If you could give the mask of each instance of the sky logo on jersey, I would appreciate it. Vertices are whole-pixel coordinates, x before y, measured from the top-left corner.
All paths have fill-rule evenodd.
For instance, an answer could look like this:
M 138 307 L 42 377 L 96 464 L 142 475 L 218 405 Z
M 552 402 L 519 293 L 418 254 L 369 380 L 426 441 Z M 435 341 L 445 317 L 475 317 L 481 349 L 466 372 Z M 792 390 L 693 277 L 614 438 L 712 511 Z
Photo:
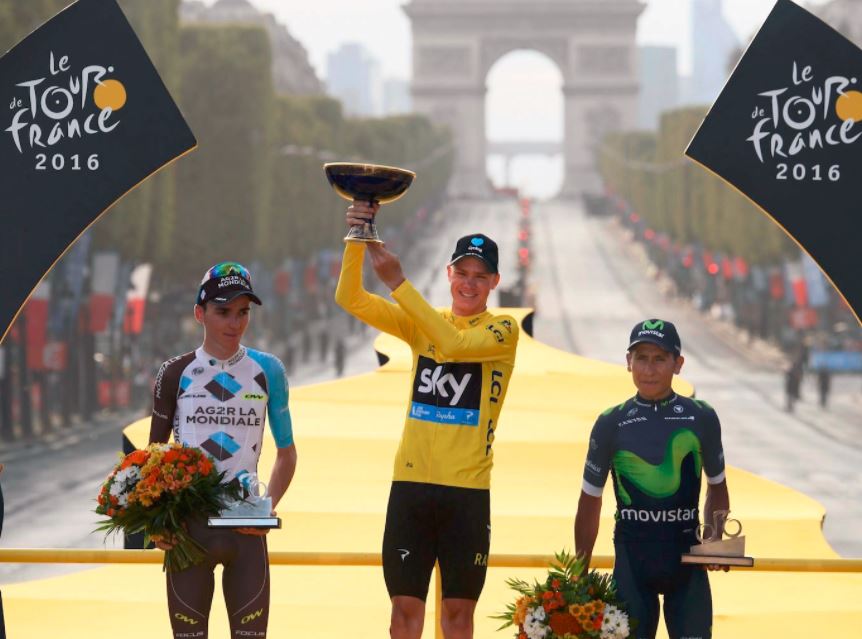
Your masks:
M 480 363 L 448 363 L 440 364 L 429 358 L 419 356 L 417 364 L 410 414 L 411 419 L 456 425 L 477 426 L 479 421 L 482 380 Z
M 630 451 L 622 450 L 616 452 L 613 461 L 616 474 L 618 492 L 621 502 L 626 505 L 632 505 L 632 499 L 621 481 L 622 476 L 632 482 L 642 493 L 655 498 L 666 498 L 675 494 L 679 489 L 681 481 L 681 469 L 683 460 L 690 454 L 694 455 L 695 474 L 700 477 L 701 467 L 700 441 L 692 431 L 687 429 L 679 429 L 673 433 L 668 442 L 664 457 L 661 463 L 657 465 L 651 464 Z

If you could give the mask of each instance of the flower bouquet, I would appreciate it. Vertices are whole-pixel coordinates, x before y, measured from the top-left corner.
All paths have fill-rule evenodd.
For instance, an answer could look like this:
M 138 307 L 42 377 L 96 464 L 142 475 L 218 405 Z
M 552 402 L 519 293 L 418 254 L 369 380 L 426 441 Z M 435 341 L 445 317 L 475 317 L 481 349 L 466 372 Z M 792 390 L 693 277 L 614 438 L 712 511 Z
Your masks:
M 616 585 L 611 575 L 601 574 L 594 570 L 586 573 L 583 559 L 562 552 L 555 555 L 555 559 L 544 582 L 531 585 L 521 579 L 510 579 L 505 583 L 520 594 L 515 603 L 507 605 L 507 612 L 494 618 L 507 622 L 498 630 L 517 625 L 518 632 L 514 635 L 517 639 L 626 639 L 630 633 L 630 620 L 616 594 Z
M 212 460 L 200 449 L 173 443 L 169 444 L 151 444 L 145 449 L 131 452 L 120 461 L 102 485 L 97 500 L 96 513 L 109 518 L 100 522 L 96 530 L 105 530 L 107 535 L 120 530 L 127 534 L 143 533 L 145 547 L 151 540 L 170 539 L 175 545 L 165 553 L 163 568 L 170 572 L 183 570 L 202 561 L 207 553 L 188 533 L 183 523 L 190 518 L 216 515 L 231 501 L 241 498 L 241 488 L 237 482 L 222 483 L 224 473 L 216 473 Z

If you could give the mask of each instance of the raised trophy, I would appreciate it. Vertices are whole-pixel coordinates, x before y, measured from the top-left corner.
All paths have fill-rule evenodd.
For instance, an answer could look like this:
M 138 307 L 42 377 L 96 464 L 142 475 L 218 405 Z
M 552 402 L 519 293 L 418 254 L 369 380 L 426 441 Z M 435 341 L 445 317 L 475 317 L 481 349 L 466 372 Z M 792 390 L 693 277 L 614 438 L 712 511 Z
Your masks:
M 742 531 L 742 524 L 738 520 L 728 518 L 729 510 L 714 511 L 713 524 L 700 524 L 696 531 L 696 537 L 700 543 L 691 547 L 689 553 L 682 554 L 682 563 L 687 564 L 750 567 L 754 565 L 754 559 L 745 555 L 745 537 L 741 535 Z M 736 531 L 732 533 L 727 530 L 728 523 L 734 525 Z M 723 519 L 724 526 L 720 525 Z M 727 539 L 722 538 L 726 535 Z
M 249 477 L 245 487 L 249 495 L 244 499 L 232 502 L 216 517 L 208 517 L 208 526 L 212 528 L 260 528 L 264 529 L 281 528 L 281 519 L 272 515 L 272 500 L 268 493 L 266 485 L 258 479 L 256 473 L 252 473 Z
M 406 169 L 381 165 L 362 163 L 334 162 L 324 164 L 324 170 L 331 185 L 338 195 L 349 201 L 358 200 L 365 200 L 371 203 L 387 204 L 401 198 L 412 183 L 416 174 Z M 351 227 L 344 241 L 381 242 L 376 229 L 376 225 L 373 221 L 362 226 Z

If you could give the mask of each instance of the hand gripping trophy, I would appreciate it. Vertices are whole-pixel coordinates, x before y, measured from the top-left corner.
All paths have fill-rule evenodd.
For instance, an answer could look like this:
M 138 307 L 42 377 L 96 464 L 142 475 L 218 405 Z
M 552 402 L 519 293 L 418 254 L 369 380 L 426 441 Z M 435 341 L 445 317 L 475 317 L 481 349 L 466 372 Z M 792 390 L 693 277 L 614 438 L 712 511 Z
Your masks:
M 754 558 L 745 556 L 745 537 L 741 535 L 742 531 L 742 525 L 740 521 L 728 517 L 730 510 L 718 510 L 713 513 L 713 524 L 704 523 L 698 526 L 696 536 L 700 543 L 691 547 L 689 553 L 682 554 L 682 563 L 689 564 L 750 567 L 754 565 Z M 728 527 L 730 523 L 734 528 L 734 532 L 729 532 Z
M 362 200 L 384 204 L 392 202 L 402 197 L 412 183 L 416 174 L 411 171 L 400 168 L 373 164 L 338 162 L 326 163 L 323 168 L 331 185 L 338 195 L 348 200 Z M 344 241 L 381 242 L 374 221 L 361 226 L 352 226 Z

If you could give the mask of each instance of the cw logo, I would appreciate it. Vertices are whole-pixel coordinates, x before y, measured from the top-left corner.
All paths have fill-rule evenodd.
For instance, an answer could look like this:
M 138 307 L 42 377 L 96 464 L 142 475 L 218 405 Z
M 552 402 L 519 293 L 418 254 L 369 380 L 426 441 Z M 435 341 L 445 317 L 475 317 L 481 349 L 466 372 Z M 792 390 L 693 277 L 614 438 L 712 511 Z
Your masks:
M 249 614 L 242 618 L 241 624 L 246 624 L 263 615 L 263 609 L 259 609 L 259 610 Z
M 664 330 L 664 321 L 660 320 L 651 321 L 653 320 L 646 320 L 642 325 L 642 330 L 660 330 L 658 331 Z
M 179 620 L 192 625 L 195 625 L 199 623 L 199 621 L 195 619 L 188 617 L 182 613 L 176 612 L 174 617 Z

